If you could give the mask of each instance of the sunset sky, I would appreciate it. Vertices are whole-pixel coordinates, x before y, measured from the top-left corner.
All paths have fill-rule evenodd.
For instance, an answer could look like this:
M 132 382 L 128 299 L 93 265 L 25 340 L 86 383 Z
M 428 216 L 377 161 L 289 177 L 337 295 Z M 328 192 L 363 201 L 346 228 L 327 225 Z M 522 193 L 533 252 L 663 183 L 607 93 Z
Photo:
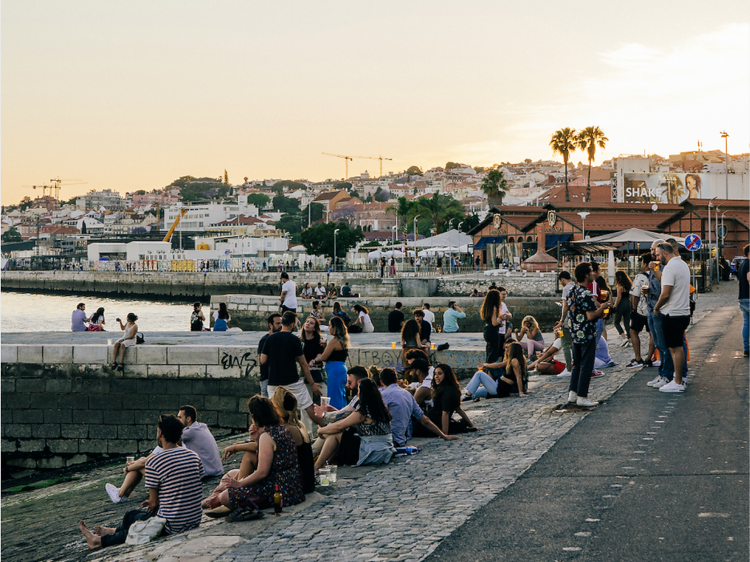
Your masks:
M 181 175 L 218 177 L 226 169 L 233 184 L 245 177 L 323 180 L 344 177 L 344 160 L 325 156 L 321 152 L 392 157 L 383 171 L 401 171 L 414 164 L 426 169 L 452 160 L 477 165 L 554 157 L 548 146 L 550 135 L 560 127 L 600 126 L 611 141 L 598 160 L 622 154 L 673 153 L 695 149 L 701 140 L 705 150 L 725 148 L 719 132 L 728 131 L 730 154 L 750 151 L 750 27 L 746 0 L 662 2 L 636 0 L 626 3 L 529 1 L 512 3 L 492 1 L 256 2 L 245 0 L 188 1 L 3 0 L 1 10 L 1 196 L 6 205 L 40 193 L 20 186 L 45 183 L 54 177 L 81 179 L 87 184 L 62 189 L 61 199 L 107 187 L 121 192 L 164 187 Z M 377 175 L 378 161 L 357 159 L 349 165 L 350 175 L 368 170 Z M 586 160 L 582 153 L 574 153 L 572 161 Z

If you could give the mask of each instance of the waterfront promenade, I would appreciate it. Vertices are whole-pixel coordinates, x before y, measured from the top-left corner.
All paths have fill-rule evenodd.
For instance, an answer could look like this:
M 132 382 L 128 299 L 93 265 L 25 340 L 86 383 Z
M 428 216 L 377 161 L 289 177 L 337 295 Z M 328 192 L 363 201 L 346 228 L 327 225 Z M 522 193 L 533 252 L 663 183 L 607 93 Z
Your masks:
M 606 376 L 592 380 L 591 397 L 605 402 L 592 413 L 555 411 L 567 389 L 567 378 L 532 376 L 532 398 L 486 400 L 467 406 L 467 413 L 483 430 L 452 443 L 435 440 L 414 440 L 425 449 L 416 456 L 400 458 L 383 467 L 342 468 L 339 482 L 282 517 L 237 524 L 205 519 L 199 530 L 139 547 L 117 547 L 89 554 L 77 529 L 78 518 L 91 523 L 113 523 L 147 495 L 140 486 L 129 503 L 113 505 L 104 494 L 103 483 L 121 481 L 121 464 L 78 473 L 82 480 L 3 498 L 3 556 L 19 561 L 52 560 L 238 562 L 257 560 L 415 560 L 568 560 L 640 560 L 671 559 L 692 560 L 747 558 L 747 360 L 742 358 L 739 330 L 741 322 L 734 286 L 729 285 L 711 296 L 701 296 L 693 325 L 687 334 L 691 343 L 690 384 L 685 395 L 664 394 L 644 386 L 656 369 L 624 369 L 631 350 L 612 347 L 611 354 L 620 366 L 605 370 Z

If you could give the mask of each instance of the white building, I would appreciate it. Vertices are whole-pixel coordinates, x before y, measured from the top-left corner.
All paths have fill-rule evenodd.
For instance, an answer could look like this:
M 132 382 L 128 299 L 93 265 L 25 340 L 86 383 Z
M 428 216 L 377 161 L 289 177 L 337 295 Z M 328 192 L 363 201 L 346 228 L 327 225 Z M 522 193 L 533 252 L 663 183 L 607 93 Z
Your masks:
M 165 221 L 161 226 L 161 231 L 168 231 L 177 218 L 182 208 L 188 209 L 186 213 L 182 218 L 176 230 L 177 232 L 184 231 L 203 231 L 212 224 L 216 224 L 236 217 L 240 215 L 258 217 L 258 210 L 256 206 L 247 202 L 247 195 L 239 195 L 237 204 L 211 204 L 187 206 L 180 204 L 165 208 Z
M 171 259 L 171 243 L 167 242 L 141 241 L 133 241 L 128 243 L 90 243 L 87 248 L 88 254 L 88 261 L 92 262 L 97 261 L 104 257 L 112 261 L 123 260 L 129 261 L 150 260 L 164 260 Z

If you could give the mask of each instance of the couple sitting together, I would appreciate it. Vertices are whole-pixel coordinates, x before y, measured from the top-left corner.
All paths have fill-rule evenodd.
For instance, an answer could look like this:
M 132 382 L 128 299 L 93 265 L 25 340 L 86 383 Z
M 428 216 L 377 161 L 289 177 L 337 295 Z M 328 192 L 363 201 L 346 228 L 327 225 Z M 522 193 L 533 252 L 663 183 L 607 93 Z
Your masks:
M 466 387 L 462 402 L 476 401 L 482 398 L 496 397 L 501 398 L 508 397 L 512 394 L 516 394 L 520 397 L 527 397 L 528 376 L 526 358 L 522 347 L 518 342 L 507 338 L 504 345 L 505 351 L 503 362 L 485 363 L 478 366 L 478 370 Z

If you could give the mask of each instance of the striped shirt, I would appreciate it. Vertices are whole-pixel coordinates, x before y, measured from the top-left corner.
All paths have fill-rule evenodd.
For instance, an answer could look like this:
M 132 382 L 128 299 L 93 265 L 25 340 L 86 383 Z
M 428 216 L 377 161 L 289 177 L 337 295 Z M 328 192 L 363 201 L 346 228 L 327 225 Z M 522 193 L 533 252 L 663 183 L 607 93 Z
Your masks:
M 177 447 L 165 450 L 158 455 L 150 457 L 146 462 L 145 473 L 145 486 L 149 488 L 158 490 L 159 502 L 158 516 L 162 517 L 167 520 L 165 531 L 169 534 L 175 534 L 195 528 L 199 525 L 202 514 L 201 506 L 202 494 L 201 478 L 204 474 L 203 466 L 199 457 L 196 453 L 184 448 Z

